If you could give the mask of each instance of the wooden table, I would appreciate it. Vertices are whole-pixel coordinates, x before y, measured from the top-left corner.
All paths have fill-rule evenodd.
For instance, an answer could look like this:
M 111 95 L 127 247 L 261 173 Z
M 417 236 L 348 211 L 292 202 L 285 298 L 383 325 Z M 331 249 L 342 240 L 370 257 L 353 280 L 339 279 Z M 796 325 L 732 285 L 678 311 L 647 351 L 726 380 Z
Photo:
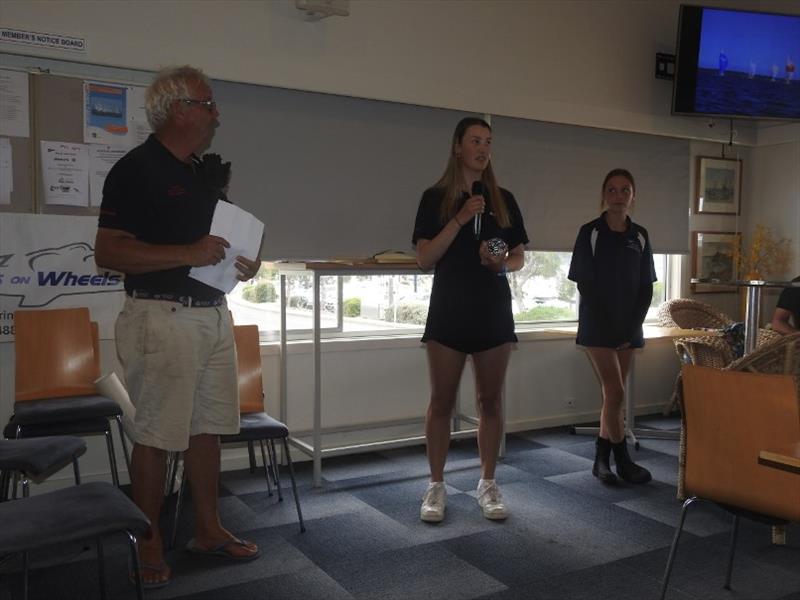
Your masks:
M 760 450 L 758 458 L 758 463 L 767 467 L 786 471 L 791 473 L 800 474 L 800 441 L 795 443 L 768 449 Z M 772 526 L 772 543 L 775 545 L 786 545 L 786 537 L 785 526 Z
M 782 470 L 797 474 L 800 474 L 800 441 L 795 443 L 774 448 L 760 450 L 758 458 L 758 463 L 765 466 Z

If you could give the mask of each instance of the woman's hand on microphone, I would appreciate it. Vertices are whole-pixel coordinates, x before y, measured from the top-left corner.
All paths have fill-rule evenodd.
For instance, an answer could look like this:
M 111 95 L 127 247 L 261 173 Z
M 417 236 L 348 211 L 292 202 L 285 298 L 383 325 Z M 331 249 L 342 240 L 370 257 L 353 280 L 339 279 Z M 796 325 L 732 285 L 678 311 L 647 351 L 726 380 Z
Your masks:
M 477 213 L 483 213 L 485 209 L 485 201 L 484 196 L 476 195 L 470 197 L 465 201 L 463 206 L 455 216 L 459 224 L 466 225 Z

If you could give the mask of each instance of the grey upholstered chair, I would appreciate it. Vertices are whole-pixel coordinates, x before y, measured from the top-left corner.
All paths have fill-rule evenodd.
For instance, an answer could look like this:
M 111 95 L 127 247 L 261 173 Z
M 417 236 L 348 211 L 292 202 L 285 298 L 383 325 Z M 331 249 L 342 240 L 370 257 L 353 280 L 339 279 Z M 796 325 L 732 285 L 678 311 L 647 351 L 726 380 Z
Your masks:
M 103 548 L 103 536 L 124 531 L 130 544 L 132 573 L 135 578 L 138 599 L 142 600 L 143 596 L 135 534 L 146 531 L 150 524 L 146 517 L 120 489 L 106 482 L 92 482 L 30 497 L 0 503 L 0 560 L 19 553 L 22 557 L 22 599 L 28 600 L 29 553 L 45 547 L 95 538 L 97 544 L 100 596 L 105 599 L 105 582 Z M 4 473 L 15 472 L 39 481 L 74 461 L 85 449 L 85 443 L 78 438 L 64 437 L 51 437 L 23 440 L 3 440 L 0 444 L 0 468 Z

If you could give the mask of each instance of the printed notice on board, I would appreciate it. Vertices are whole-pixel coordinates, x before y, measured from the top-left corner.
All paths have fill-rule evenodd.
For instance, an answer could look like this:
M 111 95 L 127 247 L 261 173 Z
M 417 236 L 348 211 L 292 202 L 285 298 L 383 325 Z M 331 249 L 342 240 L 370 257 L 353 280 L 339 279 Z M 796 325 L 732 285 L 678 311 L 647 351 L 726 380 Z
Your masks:
M 102 193 L 105 180 L 108 173 L 113 166 L 128 150 L 124 147 L 93 144 L 89 146 L 90 182 L 90 207 L 100 206 L 102 199 Z
M 131 146 L 137 146 L 146 141 L 151 131 L 149 124 L 146 117 L 145 102 L 145 87 L 137 86 L 128 86 L 129 125 L 129 137 Z
M 41 141 L 40 146 L 42 173 L 42 182 L 46 204 L 54 204 L 87 207 L 89 199 L 89 177 L 88 172 L 89 154 L 87 145 L 65 142 Z
M 28 74 L 23 72 L 0 69 L 0 135 L 26 138 L 30 137 L 29 118 L 29 99 Z
M 12 150 L 9 138 L 0 138 L 0 205 L 8 205 L 11 201 L 10 197 L 13 190 L 13 173 Z
M 144 110 L 144 88 L 117 84 L 86 81 L 84 85 L 84 142 L 124 146 L 130 148 L 142 142 L 150 131 Z

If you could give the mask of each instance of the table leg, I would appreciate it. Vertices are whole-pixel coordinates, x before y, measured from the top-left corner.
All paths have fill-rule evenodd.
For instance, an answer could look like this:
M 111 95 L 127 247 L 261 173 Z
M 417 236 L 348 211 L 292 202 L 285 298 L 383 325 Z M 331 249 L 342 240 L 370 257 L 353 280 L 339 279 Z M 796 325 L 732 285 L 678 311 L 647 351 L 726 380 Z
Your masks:
M 287 376 L 288 372 L 287 363 L 287 328 L 286 315 L 287 299 L 286 297 L 287 285 L 286 275 L 281 274 L 280 277 L 280 421 L 288 425 L 288 387 Z
M 634 385 L 635 357 L 635 351 L 631 353 L 631 358 L 625 388 L 625 434 L 627 438 L 633 445 L 635 449 L 639 449 L 639 443 L 636 436 L 635 429 L 635 413 L 633 389 Z
M 758 328 L 760 312 L 760 303 L 761 287 L 753 285 L 747 287 L 747 293 L 745 323 L 745 327 L 744 354 L 748 354 L 754 350 L 757 344 Z
M 321 486 L 321 462 L 322 456 L 321 427 L 321 305 L 320 275 L 315 270 L 313 282 L 313 295 L 314 299 L 313 314 L 313 358 L 312 373 L 314 384 L 313 432 L 313 484 L 315 488 Z

